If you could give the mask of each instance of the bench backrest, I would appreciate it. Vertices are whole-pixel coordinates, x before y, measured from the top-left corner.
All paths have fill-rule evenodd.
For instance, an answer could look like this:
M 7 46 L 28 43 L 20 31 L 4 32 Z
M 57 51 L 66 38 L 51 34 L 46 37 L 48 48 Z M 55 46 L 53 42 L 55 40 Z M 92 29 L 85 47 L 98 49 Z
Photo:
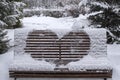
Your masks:
M 63 36 L 60 40 L 55 33 L 49 30 L 34 30 L 30 32 L 29 31 L 28 36 L 26 40 L 26 47 L 24 48 L 25 52 L 31 54 L 31 55 L 33 58 L 42 59 L 53 59 L 58 60 L 56 59 L 61 60 L 77 60 L 88 54 L 90 49 L 90 39 L 87 33 L 83 31 L 72 31 Z
M 57 34 L 49 30 L 34 30 L 34 31 L 30 29 L 31 30 L 26 29 L 22 30 L 18 29 L 20 30 L 15 30 L 15 34 L 14 38 L 15 42 L 15 50 L 14 48 L 15 57 L 20 55 L 27 54 L 31 54 L 32 57 L 36 59 L 45 59 L 49 61 L 54 60 L 54 62 L 58 63 L 59 65 L 59 60 L 64 60 L 64 63 L 67 63 L 74 60 L 77 60 L 88 54 L 93 56 L 94 57 L 98 57 L 105 56 L 103 57 L 107 56 L 107 52 L 106 37 L 106 30 L 104 29 L 88 29 L 84 30 L 72 31 L 63 36 L 61 39 L 58 39 Z M 36 50 L 37 49 L 39 50 Z M 52 60 L 49 60 L 50 59 Z

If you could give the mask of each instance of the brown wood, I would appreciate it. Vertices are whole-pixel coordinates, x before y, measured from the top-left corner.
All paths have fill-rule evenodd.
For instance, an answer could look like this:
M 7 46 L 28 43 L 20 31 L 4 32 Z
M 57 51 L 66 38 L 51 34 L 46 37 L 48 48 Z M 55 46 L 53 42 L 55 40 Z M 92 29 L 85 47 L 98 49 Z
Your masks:
M 22 77 L 22 78 L 25 77 L 36 77 L 41 78 L 39 77 L 44 78 L 111 78 L 112 74 L 112 73 L 111 69 L 108 73 L 107 71 L 103 72 L 95 72 L 94 70 L 92 71 L 82 71 L 84 72 L 80 71 L 68 71 L 64 70 L 66 71 L 14 71 L 14 73 L 11 73 L 11 77 L 19 77 L 17 78 Z

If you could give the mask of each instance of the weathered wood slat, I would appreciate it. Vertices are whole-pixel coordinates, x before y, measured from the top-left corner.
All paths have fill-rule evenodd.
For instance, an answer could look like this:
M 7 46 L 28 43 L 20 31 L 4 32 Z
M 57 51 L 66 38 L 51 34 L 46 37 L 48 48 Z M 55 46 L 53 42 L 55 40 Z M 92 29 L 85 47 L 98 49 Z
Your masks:
M 26 47 L 59 47 L 59 45 L 55 44 L 51 45 L 51 44 L 44 45 L 34 44 L 27 44 Z M 74 45 L 74 47 L 89 47 L 89 45 Z M 61 45 L 61 47 L 71 47 L 73 45 L 69 46 L 71 45 Z
M 79 53 L 75 54 L 69 54 L 71 53 L 63 54 L 64 53 L 60 54 L 64 56 L 65 55 L 71 55 L 69 56 L 74 55 L 76 56 L 77 55 L 87 55 L 87 53 L 81 53 L 77 54 Z M 54 54 L 56 53 L 50 54 L 48 53 L 44 54 L 37 53 L 35 54 L 30 54 L 33 55 L 60 55 L 58 54 Z
M 27 47 L 23 49 L 26 50 L 59 50 L 59 47 L 45 47 L 47 48 L 43 47 L 36 47 L 38 48 L 34 47 Z M 70 49 L 74 50 L 72 49 L 77 50 L 88 50 L 90 48 L 86 47 L 61 47 L 62 50 L 72 50 Z
M 25 50 L 25 52 L 53 52 L 51 51 L 55 52 L 59 52 L 59 50 Z M 87 50 L 70 50 L 72 51 L 68 50 L 61 50 L 61 52 L 73 52 L 71 51 L 76 52 L 87 52 Z
M 82 71 L 84 72 L 76 71 L 62 71 L 64 72 L 58 71 L 31 71 L 33 72 L 27 71 L 20 71 L 12 73 L 10 74 L 14 76 L 10 76 L 13 77 L 17 76 L 19 78 L 20 77 L 24 77 L 22 78 L 27 77 L 32 77 L 36 78 L 34 77 L 38 78 L 42 77 L 43 78 L 111 78 L 112 74 L 112 71 L 106 72 L 105 70 L 105 73 L 104 70 L 99 70 L 102 71 L 104 72 L 98 72 L 97 72 L 93 70 L 94 71 Z
M 60 54 L 56 55 L 51 55 L 53 54 L 49 55 L 31 55 L 32 57 L 37 58 L 50 58 L 48 59 L 53 58 L 62 58 L 60 59 L 65 58 L 70 58 L 68 59 L 73 58 L 80 58 L 78 59 L 83 58 L 83 56 L 79 54 L 80 55 L 58 55 Z M 84 53 L 84 55 L 85 55 L 85 54 Z M 86 55 L 87 55 L 87 54 L 86 53 Z
M 51 38 L 51 36 L 33 36 L 35 37 L 31 36 L 33 37 L 29 36 L 28 35 L 27 39 L 42 39 L 40 38 L 47 39 L 51 39 Z M 67 36 L 69 37 L 64 37 L 61 39 L 75 39 L 74 35 L 73 37 L 71 37 Z M 86 37 L 79 37 L 76 39 L 89 39 L 89 38 L 85 36 Z M 59 38 L 56 36 L 55 36 L 53 37 L 52 38 L 57 39 Z
M 72 39 L 65 40 L 67 39 L 63 39 L 59 41 L 59 40 L 52 39 L 46 40 L 48 39 L 27 39 L 26 42 L 78 42 L 82 41 L 82 40 L 78 39 L 73 39 L 71 40 Z M 89 38 L 88 40 L 83 40 L 83 43 L 84 42 L 89 42 Z

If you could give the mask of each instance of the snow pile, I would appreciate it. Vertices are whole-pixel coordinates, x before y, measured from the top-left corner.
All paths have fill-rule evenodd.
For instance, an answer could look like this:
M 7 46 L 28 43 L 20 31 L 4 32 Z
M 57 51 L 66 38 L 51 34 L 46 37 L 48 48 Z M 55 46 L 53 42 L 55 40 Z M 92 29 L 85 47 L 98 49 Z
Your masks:
M 29 31 L 30 33 L 31 29 L 16 29 L 14 32 L 14 42 L 15 40 L 14 45 L 15 43 L 14 51 L 15 55 L 18 54 L 24 54 L 24 49 L 26 45 L 26 39 Z
M 28 28 L 35 29 L 71 29 L 71 27 L 73 24 L 75 20 L 76 19 L 68 17 L 66 18 L 60 18 L 46 17 L 42 16 L 40 17 L 34 16 L 32 17 L 27 17 L 22 19 L 23 25 L 24 27 L 22 28 L 25 28 L 30 29 Z
M 6 29 L 7 33 L 7 39 L 9 36 L 10 42 L 9 40 L 9 45 L 13 47 L 14 45 L 14 30 L 12 30 Z
M 12 62 L 13 56 L 13 52 L 14 54 L 13 50 L 10 50 L 4 54 L 0 55 L 0 80 L 9 80 L 9 69 L 8 69 L 11 62 Z
M 7 26 L 7 24 L 0 20 L 0 28 L 2 28 L 6 26 Z
M 32 59 L 30 55 L 24 55 L 26 54 L 22 55 L 17 55 L 14 60 L 13 62 L 14 63 L 10 65 L 10 70 L 16 71 L 14 70 L 21 71 L 53 71 L 55 67 L 55 65 L 51 63 L 49 63 L 43 60 L 39 61 L 33 59 L 33 57 Z
M 72 26 L 72 29 L 75 30 L 82 29 L 83 28 L 87 28 L 90 24 L 90 23 L 87 18 L 87 16 L 85 16 L 81 14 L 80 14 L 78 18 L 76 20 Z
M 51 31 L 55 33 L 58 37 L 60 39 L 66 34 L 70 32 L 72 30 L 70 29 L 51 29 Z
M 107 50 L 106 37 L 106 30 L 104 29 L 88 29 L 90 28 L 86 29 L 88 28 L 84 29 L 85 31 L 89 36 L 91 41 L 90 40 L 91 43 L 90 50 L 89 54 L 95 57 L 106 57 L 107 55 Z
M 104 57 L 96 58 L 89 55 L 87 55 L 87 56 L 80 60 L 75 62 L 70 62 L 70 63 L 66 65 L 69 69 L 71 71 L 85 71 L 91 69 L 95 69 L 93 70 L 98 69 L 112 69 L 112 68 L 109 61 L 108 61 L 106 57 Z

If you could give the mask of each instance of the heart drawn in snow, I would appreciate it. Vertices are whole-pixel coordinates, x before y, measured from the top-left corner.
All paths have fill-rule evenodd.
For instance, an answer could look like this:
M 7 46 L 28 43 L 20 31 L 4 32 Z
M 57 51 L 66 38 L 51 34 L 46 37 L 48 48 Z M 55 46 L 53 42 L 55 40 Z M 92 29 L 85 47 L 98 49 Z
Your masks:
M 71 31 L 65 34 L 63 37 L 59 38 L 58 37 L 53 31 L 47 30 L 35 30 L 29 33 L 26 41 L 26 45 L 25 52 L 27 52 L 31 53 L 32 57 L 37 58 L 42 58 L 59 59 L 79 59 L 83 57 L 88 54 L 88 52 L 90 48 L 90 39 L 87 33 L 82 30 L 76 31 Z

